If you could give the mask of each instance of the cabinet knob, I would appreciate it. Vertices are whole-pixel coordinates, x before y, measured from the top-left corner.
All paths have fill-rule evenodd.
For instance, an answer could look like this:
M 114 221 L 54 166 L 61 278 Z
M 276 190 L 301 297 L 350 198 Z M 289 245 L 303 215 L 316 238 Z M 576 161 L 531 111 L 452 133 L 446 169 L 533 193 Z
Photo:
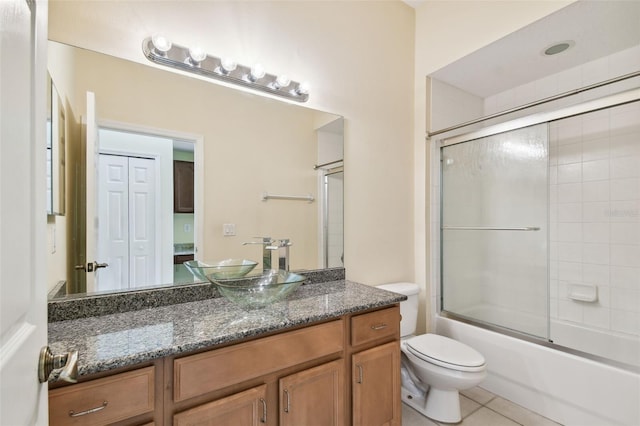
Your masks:
M 77 363 L 78 359 L 78 351 L 74 351 L 59 355 L 53 355 L 49 347 L 46 346 L 41 349 L 40 353 L 38 371 L 38 375 L 40 383 L 48 382 L 51 373 L 57 373 L 55 381 L 60 380 L 76 384 L 78 375 Z

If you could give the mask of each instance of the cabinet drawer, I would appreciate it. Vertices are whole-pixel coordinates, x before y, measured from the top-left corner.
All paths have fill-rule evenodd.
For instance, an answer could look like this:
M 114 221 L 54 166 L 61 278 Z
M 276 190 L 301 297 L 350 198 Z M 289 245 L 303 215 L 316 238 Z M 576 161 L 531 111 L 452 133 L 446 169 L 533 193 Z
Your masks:
M 153 411 L 154 407 L 154 367 L 148 367 L 141 369 L 49 391 L 49 420 L 51 425 L 104 425 Z
M 174 360 L 174 401 L 181 401 L 229 386 L 318 358 L 343 351 L 343 320 L 338 320 L 268 337 Z
M 399 307 L 393 307 L 352 317 L 351 322 L 351 345 L 356 346 L 382 338 L 387 337 L 399 336 L 400 318 Z

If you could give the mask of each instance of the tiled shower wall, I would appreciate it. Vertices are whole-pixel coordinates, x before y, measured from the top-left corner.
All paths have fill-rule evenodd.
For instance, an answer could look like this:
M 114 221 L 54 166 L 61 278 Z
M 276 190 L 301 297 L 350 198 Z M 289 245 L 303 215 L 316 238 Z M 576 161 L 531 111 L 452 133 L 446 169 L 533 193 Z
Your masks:
M 550 193 L 551 199 L 550 222 L 550 315 L 556 320 L 635 338 L 640 335 L 640 125 L 637 120 L 640 115 L 639 103 L 552 123 L 550 134 Z M 640 45 L 486 98 L 484 102 L 484 116 L 564 92 L 640 70 Z M 435 140 L 431 142 L 431 182 L 430 205 L 432 306 L 438 306 L 440 275 L 440 232 L 439 228 L 440 192 L 439 148 Z M 640 86 L 638 77 L 520 112 L 519 117 L 542 111 L 553 110 Z M 568 299 L 570 284 L 596 285 L 598 302 L 584 302 Z M 434 103 L 434 110 L 447 101 L 447 96 L 440 96 Z M 460 122 L 453 117 L 449 122 Z
M 550 123 L 550 311 L 552 318 L 610 331 L 640 336 L 640 101 L 631 104 Z M 577 284 L 597 287 L 597 300 L 592 302 L 574 300 L 569 297 L 570 289 Z
M 640 336 L 640 102 L 630 105 L 554 122 L 550 126 L 550 314 L 552 318 L 606 331 L 635 336 Z M 485 99 L 485 115 L 500 111 L 640 70 L 640 45 L 619 52 L 526 84 Z M 524 111 L 519 115 L 529 115 L 538 111 L 560 108 L 640 86 L 639 78 L 634 78 Z M 577 284 L 597 287 L 597 302 L 577 301 L 569 298 L 569 291 Z

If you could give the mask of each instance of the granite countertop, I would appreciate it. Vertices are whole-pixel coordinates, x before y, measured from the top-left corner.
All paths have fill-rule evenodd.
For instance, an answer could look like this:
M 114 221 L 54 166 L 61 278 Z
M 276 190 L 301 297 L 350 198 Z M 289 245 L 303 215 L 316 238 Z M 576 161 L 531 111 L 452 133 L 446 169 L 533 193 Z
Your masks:
M 286 300 L 258 310 L 245 310 L 221 297 L 105 315 L 53 322 L 49 323 L 49 345 L 53 353 L 63 353 L 74 350 L 79 350 L 78 372 L 81 376 L 132 365 L 167 356 L 213 347 L 224 343 L 239 342 L 246 338 L 316 322 L 328 320 L 347 314 L 390 305 L 406 300 L 406 296 L 346 280 L 303 285 Z

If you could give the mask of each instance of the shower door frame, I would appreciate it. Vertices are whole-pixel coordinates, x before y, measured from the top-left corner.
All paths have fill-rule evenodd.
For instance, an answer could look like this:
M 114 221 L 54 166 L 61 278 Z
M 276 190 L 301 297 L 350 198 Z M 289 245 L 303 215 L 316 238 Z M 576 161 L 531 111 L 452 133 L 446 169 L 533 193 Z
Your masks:
M 443 147 L 466 142 L 507 132 L 539 124 L 551 122 L 576 116 L 640 101 L 640 88 L 633 89 L 551 111 L 537 113 L 449 137 L 445 136 L 441 139 L 436 139 L 436 147 L 440 160 Z M 442 235 L 443 218 L 442 213 L 442 167 L 438 161 L 440 178 L 439 187 L 440 210 L 439 215 L 439 234 L 438 238 L 440 251 L 436 291 L 437 315 L 448 318 L 550 348 L 628 370 L 634 368 L 626 364 L 607 358 L 556 344 L 551 340 L 533 336 L 529 334 L 512 330 L 504 327 L 475 320 L 442 309 L 442 282 L 443 274 Z

